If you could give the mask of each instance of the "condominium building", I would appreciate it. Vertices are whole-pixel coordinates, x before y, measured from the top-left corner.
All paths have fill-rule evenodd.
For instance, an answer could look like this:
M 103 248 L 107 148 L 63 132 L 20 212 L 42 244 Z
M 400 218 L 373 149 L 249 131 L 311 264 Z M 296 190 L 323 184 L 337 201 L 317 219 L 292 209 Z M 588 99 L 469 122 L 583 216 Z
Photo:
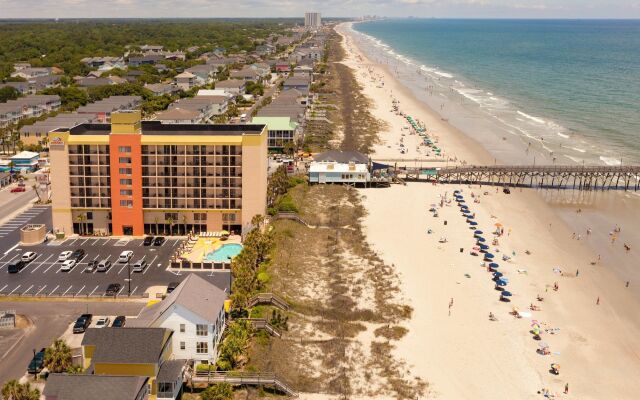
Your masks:
M 122 111 L 111 114 L 111 124 L 82 124 L 69 129 L 58 129 L 49 133 L 53 222 L 54 231 L 83 234 L 98 232 L 116 235 L 171 234 L 183 234 L 190 232 L 229 230 L 238 233 L 249 227 L 253 215 L 265 214 L 267 181 L 267 144 L 268 130 L 265 125 L 162 124 L 158 121 L 141 121 L 140 111 Z
M 321 26 L 321 14 L 318 12 L 306 12 L 305 15 L 305 27 L 317 28 Z

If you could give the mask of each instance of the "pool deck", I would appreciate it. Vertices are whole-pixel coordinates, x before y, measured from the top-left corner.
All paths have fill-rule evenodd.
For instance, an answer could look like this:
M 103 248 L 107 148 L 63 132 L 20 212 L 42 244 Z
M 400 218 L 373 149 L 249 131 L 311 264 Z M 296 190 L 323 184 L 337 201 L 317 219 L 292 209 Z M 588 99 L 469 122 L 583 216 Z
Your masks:
M 242 244 L 240 235 L 234 235 L 225 240 L 221 240 L 220 238 L 210 237 L 199 237 L 191 249 L 191 250 L 183 252 L 180 256 L 189 261 L 197 263 L 205 261 L 206 255 L 218 249 L 225 244 Z

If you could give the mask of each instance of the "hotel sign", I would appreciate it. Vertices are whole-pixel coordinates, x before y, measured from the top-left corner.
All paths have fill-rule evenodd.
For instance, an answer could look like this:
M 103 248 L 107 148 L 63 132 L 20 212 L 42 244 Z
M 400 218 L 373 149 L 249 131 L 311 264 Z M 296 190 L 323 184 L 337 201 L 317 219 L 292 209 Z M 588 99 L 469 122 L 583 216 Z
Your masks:
M 52 133 L 54 134 L 49 134 L 49 147 L 52 148 L 57 148 L 59 149 L 64 148 L 65 144 L 65 140 L 67 136 L 68 135 L 64 134 Z

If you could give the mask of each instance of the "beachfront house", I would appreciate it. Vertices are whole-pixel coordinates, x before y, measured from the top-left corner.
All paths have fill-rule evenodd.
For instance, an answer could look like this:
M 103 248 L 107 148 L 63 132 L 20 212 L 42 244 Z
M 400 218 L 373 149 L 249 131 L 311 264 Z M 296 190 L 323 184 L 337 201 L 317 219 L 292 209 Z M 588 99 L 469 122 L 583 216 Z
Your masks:
M 225 301 L 227 297 L 227 293 L 194 273 L 185 278 L 176 289 L 172 292 L 162 301 L 142 310 L 137 318 L 128 320 L 128 326 L 166 328 L 173 331 L 173 353 L 176 358 L 194 360 L 196 364 L 215 364 L 218 354 L 218 347 L 223 333 L 225 322 Z
M 309 183 L 334 183 L 358 185 L 365 185 L 370 181 L 369 162 L 368 157 L 361 153 L 354 151 L 345 151 L 331 150 L 314 156 L 314 161 L 309 164 Z

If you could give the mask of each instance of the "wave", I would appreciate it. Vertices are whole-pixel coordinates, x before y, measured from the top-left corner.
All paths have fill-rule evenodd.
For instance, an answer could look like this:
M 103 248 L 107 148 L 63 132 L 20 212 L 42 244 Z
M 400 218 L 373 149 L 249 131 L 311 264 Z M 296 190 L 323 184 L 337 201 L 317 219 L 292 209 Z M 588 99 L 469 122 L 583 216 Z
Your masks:
M 532 116 L 523 112 L 519 110 L 516 113 L 528 119 L 538 123 L 541 124 L 546 124 L 546 122 L 544 119 L 537 117 Z
M 604 156 L 600 156 L 599 159 L 604 163 L 609 166 L 617 166 L 621 165 L 621 161 L 618 159 L 611 157 Z
M 583 162 L 583 159 L 582 159 L 575 157 L 569 156 L 571 155 L 564 154 L 564 158 L 565 157 L 579 164 Z
M 571 149 L 581 153 L 586 153 L 586 150 L 580 148 L 572 147 L 568 147 Z
M 557 133 L 558 136 L 563 138 L 565 139 L 569 139 L 570 137 L 571 136 L 558 132 Z

